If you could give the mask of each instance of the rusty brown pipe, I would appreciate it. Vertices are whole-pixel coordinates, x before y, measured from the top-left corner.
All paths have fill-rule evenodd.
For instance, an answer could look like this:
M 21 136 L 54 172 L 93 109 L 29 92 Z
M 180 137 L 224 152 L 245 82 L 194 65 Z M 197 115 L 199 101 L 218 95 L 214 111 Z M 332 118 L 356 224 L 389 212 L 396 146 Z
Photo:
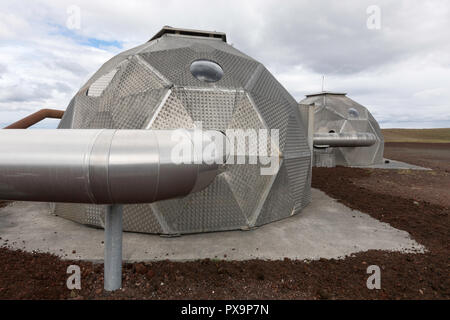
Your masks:
M 5 129 L 25 129 L 47 118 L 61 119 L 64 115 L 64 111 L 60 110 L 52 109 L 42 109 L 38 111 L 4 128 Z

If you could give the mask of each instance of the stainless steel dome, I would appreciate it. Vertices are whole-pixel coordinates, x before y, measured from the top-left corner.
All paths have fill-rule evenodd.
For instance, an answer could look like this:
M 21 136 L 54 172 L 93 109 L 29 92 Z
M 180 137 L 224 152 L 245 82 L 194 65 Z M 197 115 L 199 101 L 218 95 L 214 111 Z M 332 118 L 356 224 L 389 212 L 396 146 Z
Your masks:
M 322 92 L 315 94 L 308 95 L 299 103 L 305 105 L 315 104 L 314 123 L 314 134 L 321 134 L 331 133 L 342 134 L 369 134 L 375 138 L 374 143 L 369 146 L 336 147 L 332 150 L 335 157 L 335 164 L 345 166 L 362 166 L 383 163 L 384 140 L 378 123 L 366 107 L 347 97 L 345 93 Z
M 210 186 L 202 191 L 182 198 L 157 202 L 150 204 L 128 205 L 124 206 L 124 230 L 149 233 L 176 234 L 250 228 L 287 217 L 300 212 L 310 201 L 310 153 L 296 101 L 271 74 L 263 65 L 226 43 L 226 36 L 222 33 L 180 29 L 165 27 L 147 43 L 119 54 L 104 64 L 80 90 L 71 101 L 58 128 L 172 129 L 179 128 L 194 128 L 200 120 L 203 128 L 224 131 L 231 128 L 240 129 L 279 129 L 279 171 L 273 175 L 260 175 L 260 164 L 226 164 Z M 55 214 L 84 224 L 104 227 L 104 207 L 95 205 L 61 204 L 55 205 Z

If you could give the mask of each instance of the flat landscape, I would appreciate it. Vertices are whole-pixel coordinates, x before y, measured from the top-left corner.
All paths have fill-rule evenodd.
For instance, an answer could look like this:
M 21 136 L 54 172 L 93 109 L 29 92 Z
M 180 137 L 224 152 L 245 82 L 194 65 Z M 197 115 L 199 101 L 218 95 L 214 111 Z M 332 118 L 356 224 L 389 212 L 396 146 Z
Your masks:
M 450 143 L 450 128 L 438 128 L 434 129 L 382 129 L 383 134 L 386 142 L 405 142 L 428 143 Z
M 247 261 L 228 261 L 226 257 L 186 262 L 161 261 L 146 263 L 124 263 L 123 280 L 123 289 L 112 293 L 103 291 L 103 265 L 85 262 L 61 260 L 54 256 L 42 253 L 27 253 L 8 249 L 8 239 L 0 239 L 0 295 L 0 299 L 205 299 L 450 299 L 450 293 L 450 190 L 450 143 L 389 143 L 385 144 L 385 157 L 431 168 L 427 171 L 347 168 L 314 168 L 312 185 L 349 207 L 363 212 L 398 229 L 407 231 L 413 239 L 426 247 L 426 253 L 405 253 L 373 250 L 359 253 L 340 259 L 305 261 L 288 260 L 272 261 L 253 260 Z M 82 273 L 82 289 L 71 291 L 66 288 L 66 268 L 71 264 L 80 265 Z M 378 265 L 381 269 L 381 290 L 369 290 L 366 286 L 367 275 L 366 270 L 368 265 Z

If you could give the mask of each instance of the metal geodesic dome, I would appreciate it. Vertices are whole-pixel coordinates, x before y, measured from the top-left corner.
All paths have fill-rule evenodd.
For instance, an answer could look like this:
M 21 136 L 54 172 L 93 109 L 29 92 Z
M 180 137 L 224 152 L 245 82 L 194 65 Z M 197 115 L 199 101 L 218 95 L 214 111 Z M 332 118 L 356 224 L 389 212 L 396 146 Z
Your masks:
M 362 166 L 383 163 L 384 139 L 381 130 L 377 122 L 367 108 L 347 97 L 345 93 L 341 93 L 321 92 L 322 93 L 308 95 L 299 103 L 306 105 L 315 104 L 314 123 L 314 133 L 370 133 L 375 135 L 376 141 L 373 145 L 366 147 L 341 147 L 333 148 L 336 165 L 349 166 Z
M 161 201 L 150 204 L 124 205 L 124 230 L 149 233 L 176 234 L 237 229 L 246 229 L 290 216 L 298 212 L 310 202 L 310 153 L 296 101 L 270 73 L 263 65 L 226 43 L 225 35 L 221 33 L 177 29 L 166 27 L 147 43 L 119 54 L 104 64 L 80 90 L 71 101 L 58 128 L 172 129 L 179 128 L 194 128 L 196 122 L 201 120 L 203 128 L 224 131 L 229 128 L 244 129 L 279 129 L 279 147 L 280 167 L 276 175 L 260 175 L 260 164 L 224 164 L 222 171 L 206 189 L 179 199 Z M 65 204 L 57 203 L 54 211 L 58 215 L 85 224 L 100 227 L 104 226 L 104 207 L 96 205 Z

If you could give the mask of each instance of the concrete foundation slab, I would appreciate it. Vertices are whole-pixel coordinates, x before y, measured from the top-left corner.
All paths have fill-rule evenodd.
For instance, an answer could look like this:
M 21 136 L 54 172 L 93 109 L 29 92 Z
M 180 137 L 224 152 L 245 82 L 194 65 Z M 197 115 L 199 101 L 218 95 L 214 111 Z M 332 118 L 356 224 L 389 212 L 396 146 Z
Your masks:
M 312 203 L 300 214 L 248 231 L 235 231 L 185 235 L 180 237 L 168 238 L 147 234 L 123 233 L 123 258 L 127 261 L 149 261 L 170 259 L 178 261 L 202 259 L 206 258 L 234 260 L 260 259 L 277 260 L 285 258 L 300 259 L 338 258 L 358 252 L 373 249 L 412 252 L 423 252 L 425 248 L 412 239 L 407 232 L 398 230 L 363 213 L 350 209 L 316 189 L 312 189 Z M 45 203 L 16 202 L 0 209 L 0 243 L 14 249 L 29 251 L 51 252 L 65 259 L 79 259 L 103 262 L 104 253 L 104 232 L 50 214 L 49 205 Z
M 360 168 L 364 168 L 385 169 L 402 169 L 421 170 L 431 170 L 430 168 L 426 168 L 424 167 L 418 166 L 403 162 L 395 160 L 388 159 L 384 159 L 383 162 L 384 163 L 365 166 L 353 166 L 351 167 Z

